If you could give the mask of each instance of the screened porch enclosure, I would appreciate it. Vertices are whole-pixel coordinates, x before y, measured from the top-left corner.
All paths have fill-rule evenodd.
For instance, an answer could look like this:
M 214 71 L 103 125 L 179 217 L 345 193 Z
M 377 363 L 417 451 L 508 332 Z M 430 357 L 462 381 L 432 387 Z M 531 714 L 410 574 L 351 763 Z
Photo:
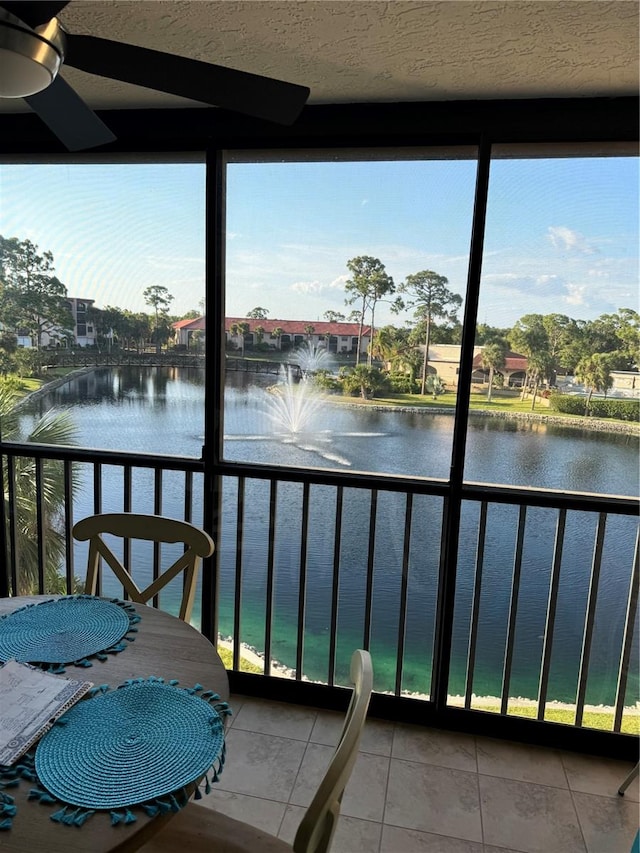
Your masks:
M 638 438 L 630 426 L 616 462 L 603 439 L 601 456 L 570 450 L 589 440 L 581 425 L 571 435 L 536 417 L 546 416 L 553 364 L 537 368 L 529 396 L 495 445 L 496 419 L 477 414 L 490 389 L 473 379 L 493 331 L 518 331 L 524 349 L 534 316 L 566 318 L 551 330 L 559 335 L 625 307 L 634 264 L 633 228 L 621 231 L 620 205 L 636 172 L 634 98 L 616 109 L 610 102 L 475 106 L 469 113 L 439 107 L 439 133 L 426 133 L 414 104 L 350 115 L 337 108 L 326 128 L 311 120 L 287 131 L 253 133 L 231 118 L 222 134 L 189 110 L 179 111 L 186 141 L 180 155 L 165 123 L 150 143 L 155 124 L 124 123 L 112 162 L 74 164 L 95 175 L 96 194 L 111 169 L 134 169 L 146 149 L 144 180 L 131 183 L 131 217 L 142 199 L 140 233 L 151 235 L 156 214 L 176 266 L 134 241 L 113 272 L 114 290 L 122 300 L 140 284 L 142 264 L 151 258 L 158 282 L 167 282 L 184 314 L 197 304 L 206 330 L 188 364 L 118 364 L 81 352 L 86 406 L 109 393 L 108 406 L 130 407 L 129 424 L 107 436 L 73 399 L 81 440 L 57 445 L 27 440 L 28 431 L 47 408 L 22 410 L 19 430 L 0 434 L 2 501 L 0 596 L 80 591 L 87 553 L 70 535 L 74 522 L 91 513 L 133 511 L 182 518 L 203 527 L 216 542 L 215 554 L 203 562 L 193 622 L 207 637 L 228 651 L 232 692 L 330 708 L 342 707 L 351 651 L 370 649 L 376 669 L 372 715 L 625 758 L 636 755 L 639 714 L 638 604 L 639 564 L 637 477 L 628 461 Z M 309 427 L 284 428 L 266 400 L 287 394 L 286 367 L 297 364 L 296 387 L 319 371 L 294 362 L 296 351 L 328 350 L 327 384 L 375 367 L 408 383 L 403 413 L 376 413 L 373 391 L 358 411 L 330 398 L 338 385 L 316 397 Z M 324 343 L 313 325 L 327 315 L 362 311 L 353 323 L 369 329 L 372 348 Z M 386 263 L 387 290 L 358 302 L 358 260 L 369 252 Z M 138 550 L 125 544 L 122 559 L 132 572 L 154 578 L 175 556 L 170 549 Z M 426 271 L 444 288 L 439 312 L 415 295 Z M 298 349 L 283 347 L 276 322 L 303 322 Z M 170 232 L 178 228 L 181 210 L 194 238 L 179 257 Z M 250 372 L 252 357 L 282 364 L 284 379 Z M 46 143 L 37 143 L 32 160 L 19 168 L 37 173 L 49 156 Z M 178 584 L 153 602 L 173 612 L 181 591 Z M 445 407 L 422 414 L 410 411 L 410 395 Z M 599 205 L 601 234 L 595 236 L 584 212 Z M 33 511 L 27 532 L 22 523 L 25 479 Z M 89 250 L 101 277 L 110 274 L 89 241 L 74 248 Z M 447 374 L 443 386 L 420 390 L 420 378 Z M 100 594 L 122 595 L 105 570 Z M 375 334 L 391 327 L 407 333 L 393 342 Z M 108 199 L 102 215 L 117 220 L 121 207 Z M 78 181 L 70 162 L 60 170 L 62 181 Z M 414 365 L 403 362 L 404 344 L 420 356 Z M 522 392 L 495 384 L 497 399 Z M 170 430 L 162 426 L 165 409 L 177 412 Z M 571 348 L 552 350 L 558 366 Z M 238 325 L 242 316 L 254 324 L 249 334 Z M 60 499 L 52 512 L 51 481 Z M 580 319 L 593 302 L 593 320 Z

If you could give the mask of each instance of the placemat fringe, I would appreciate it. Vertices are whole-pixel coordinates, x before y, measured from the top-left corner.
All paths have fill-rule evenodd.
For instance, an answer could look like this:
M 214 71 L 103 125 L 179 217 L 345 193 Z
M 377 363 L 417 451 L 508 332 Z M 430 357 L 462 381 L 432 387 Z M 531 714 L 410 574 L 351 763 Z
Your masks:
M 38 777 L 35 765 L 36 747 L 23 755 L 17 764 L 10 766 L 0 766 L 0 830 L 10 830 L 17 811 L 13 797 L 2 790 L 17 786 L 23 778 L 38 785 L 30 789 L 27 799 L 37 801 L 43 805 L 56 804 L 60 807 L 50 815 L 51 820 L 61 825 L 80 827 L 98 811 L 104 811 L 99 808 L 78 807 L 62 801 L 48 791 Z M 163 678 L 151 675 L 147 678 L 140 677 L 128 679 L 118 686 L 116 690 L 147 683 L 168 685 L 190 695 L 196 694 L 216 712 L 207 720 L 214 734 L 222 731 L 224 717 L 233 713 L 228 703 L 220 700 L 219 694 L 210 690 L 204 691 L 202 685 L 198 684 L 188 688 L 180 688 L 177 678 L 166 682 Z M 174 792 L 121 809 L 107 809 L 112 825 L 128 824 L 137 820 L 133 809 L 140 808 L 151 817 L 171 811 L 177 812 L 187 804 L 189 798 L 187 790 L 183 787 Z M 226 744 L 223 737 L 218 756 L 194 791 L 194 799 L 202 799 L 202 788 L 207 795 L 211 792 L 211 786 L 218 781 L 226 760 Z M 89 701 L 92 696 L 108 693 L 111 689 L 107 683 L 91 688 L 83 702 Z M 69 721 L 68 713 L 56 720 L 54 727 L 67 725 Z
M 4 628 L 0 644 L 0 662 L 13 657 L 39 667 L 53 674 L 65 674 L 67 666 L 86 668 L 93 666 L 93 660 L 106 661 L 109 655 L 123 652 L 135 638 L 141 618 L 132 603 L 115 598 L 108 600 L 85 594 L 79 594 L 28 604 L 0 617 L 0 624 Z M 40 636 L 34 641 L 33 627 L 38 628 L 36 617 L 45 617 L 48 608 L 55 608 L 51 613 L 59 618 L 62 613 L 71 620 L 74 616 L 58 608 L 75 601 L 96 602 L 85 617 L 84 628 L 88 629 L 86 619 L 89 615 L 91 631 L 99 631 L 98 637 L 105 642 L 106 648 L 101 648 L 91 644 L 92 637 L 90 633 L 80 647 L 68 648 L 69 653 L 74 652 L 75 659 L 57 660 L 54 656 L 64 650 L 64 645 L 43 647 L 44 640 Z M 107 613 L 108 605 L 115 605 L 122 610 L 122 617 L 115 615 L 118 611 Z M 38 655 L 46 657 L 45 661 L 38 659 Z M 97 609 L 102 605 L 102 610 Z

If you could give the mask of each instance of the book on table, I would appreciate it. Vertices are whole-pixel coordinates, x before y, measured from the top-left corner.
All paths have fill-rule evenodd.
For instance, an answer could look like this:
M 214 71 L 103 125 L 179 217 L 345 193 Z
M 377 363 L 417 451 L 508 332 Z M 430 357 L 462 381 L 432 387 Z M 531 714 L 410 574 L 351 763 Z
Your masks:
M 90 690 L 94 683 L 50 673 L 27 664 L 11 659 L 0 665 L 0 765 L 8 766 L 14 763 L 38 741 L 64 713 Z

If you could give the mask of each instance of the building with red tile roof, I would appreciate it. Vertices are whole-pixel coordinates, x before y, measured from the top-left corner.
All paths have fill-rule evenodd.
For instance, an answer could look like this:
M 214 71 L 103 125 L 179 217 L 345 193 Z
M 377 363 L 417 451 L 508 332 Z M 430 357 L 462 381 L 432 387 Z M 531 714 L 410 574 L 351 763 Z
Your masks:
M 244 346 L 249 347 L 264 343 L 276 350 L 285 350 L 298 346 L 306 341 L 314 345 L 323 345 L 332 353 L 352 353 L 356 351 L 359 327 L 359 323 L 299 320 L 259 319 L 236 317 L 226 317 L 225 322 L 225 338 L 239 349 L 243 349 L 243 338 L 237 327 L 241 324 L 247 324 L 248 330 L 244 337 Z M 172 324 L 177 344 L 188 346 L 191 335 L 194 331 L 205 331 L 206 327 L 204 317 L 193 319 L 181 320 Z M 371 326 L 365 325 L 362 330 L 360 353 L 366 354 L 371 338 Z
M 505 366 L 495 371 L 504 377 L 504 386 L 521 386 L 524 382 L 526 376 L 528 361 L 526 356 L 509 350 L 505 351 Z M 478 352 L 473 359 L 473 377 L 474 381 L 488 381 L 489 370 L 484 368 L 482 364 L 482 347 L 480 347 Z
M 274 350 L 288 350 L 307 342 L 313 345 L 325 346 L 329 352 L 346 354 L 354 353 L 357 347 L 359 324 L 351 322 L 338 322 L 227 317 L 225 321 L 226 341 L 239 350 L 250 349 L 261 343 Z M 456 344 L 440 344 L 429 347 L 429 372 L 436 372 L 447 385 L 457 387 L 461 346 Z M 503 375 L 505 385 L 521 385 L 524 381 L 528 364 L 526 356 L 508 350 L 505 354 L 505 366 L 497 372 Z M 189 347 L 190 338 L 194 331 L 206 331 L 205 317 L 176 321 L 173 325 L 176 335 L 176 343 Z M 474 348 L 473 379 L 477 382 L 487 382 L 489 371 L 482 367 L 482 345 Z M 363 328 L 360 351 L 362 355 L 367 353 L 372 329 L 366 324 Z M 238 328 L 242 324 L 246 324 L 247 328 L 244 339 Z

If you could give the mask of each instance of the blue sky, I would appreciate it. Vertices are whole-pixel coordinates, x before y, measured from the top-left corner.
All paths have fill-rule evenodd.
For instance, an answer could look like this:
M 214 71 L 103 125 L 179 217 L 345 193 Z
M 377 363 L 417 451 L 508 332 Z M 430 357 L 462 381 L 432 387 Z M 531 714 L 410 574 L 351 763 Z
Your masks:
M 271 319 L 321 320 L 326 310 L 350 312 L 344 301 L 348 259 L 364 253 L 381 259 L 397 285 L 408 275 L 428 268 L 448 277 L 451 290 L 465 296 L 476 163 L 472 157 L 454 160 L 353 162 L 231 163 L 228 168 L 227 217 L 227 315 L 241 316 L 257 305 L 267 308 Z M 197 309 L 204 294 L 204 165 L 188 164 L 73 164 L 0 166 L 0 235 L 31 239 L 42 250 L 52 250 L 57 274 L 72 296 L 94 298 L 99 308 L 109 304 L 133 310 L 147 310 L 141 292 L 150 285 L 162 284 L 174 295 L 172 314 Z M 524 314 L 557 312 L 585 320 L 625 307 L 638 308 L 638 160 L 634 158 L 593 158 L 585 159 L 496 160 L 492 165 L 479 321 L 507 327 Z M 411 315 L 395 316 L 382 304 L 377 311 L 377 326 L 386 322 L 401 324 Z

